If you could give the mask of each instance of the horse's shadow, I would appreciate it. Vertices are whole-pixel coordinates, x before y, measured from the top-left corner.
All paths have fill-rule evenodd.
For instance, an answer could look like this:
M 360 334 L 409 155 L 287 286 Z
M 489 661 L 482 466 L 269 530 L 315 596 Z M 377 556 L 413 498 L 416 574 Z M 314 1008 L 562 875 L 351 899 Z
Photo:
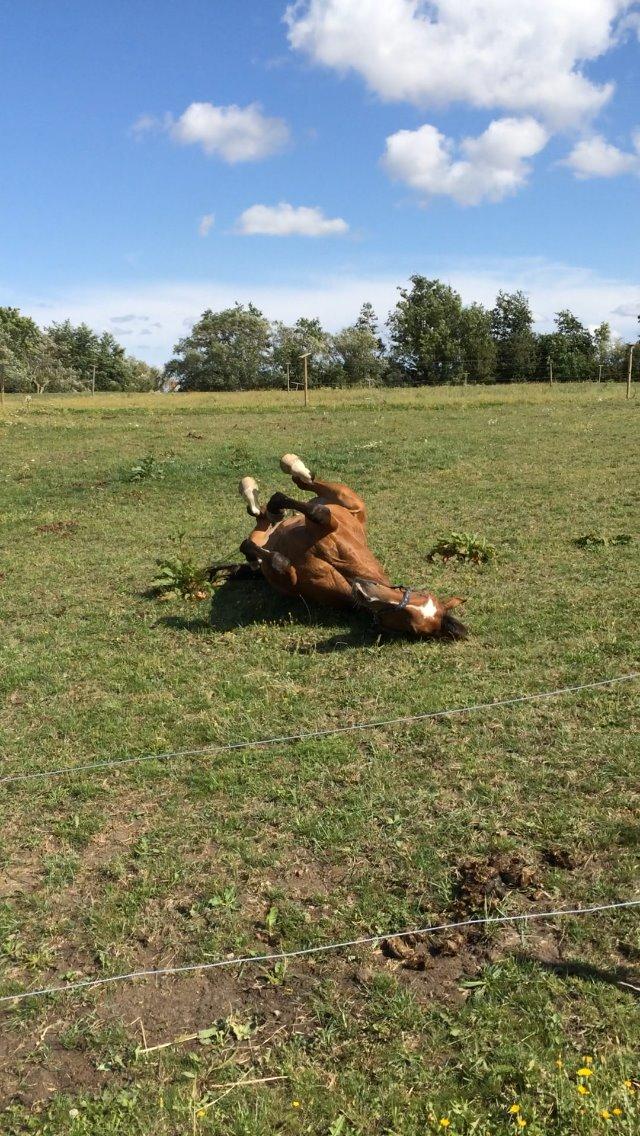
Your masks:
M 201 604 L 197 613 L 190 617 L 167 615 L 157 621 L 162 626 L 195 634 L 228 632 L 239 628 L 263 624 L 274 624 L 294 628 L 307 626 L 334 632 L 327 640 L 311 643 L 300 640 L 285 645 L 285 649 L 295 654 L 325 654 L 353 648 L 381 646 L 392 637 L 381 636 L 380 630 L 372 626 L 364 614 L 349 611 L 342 613 L 340 630 L 336 630 L 336 615 L 319 606 L 310 605 L 302 598 L 292 599 L 278 593 L 270 586 L 261 574 L 256 573 L 249 579 L 232 577 L 214 588 L 210 604 Z

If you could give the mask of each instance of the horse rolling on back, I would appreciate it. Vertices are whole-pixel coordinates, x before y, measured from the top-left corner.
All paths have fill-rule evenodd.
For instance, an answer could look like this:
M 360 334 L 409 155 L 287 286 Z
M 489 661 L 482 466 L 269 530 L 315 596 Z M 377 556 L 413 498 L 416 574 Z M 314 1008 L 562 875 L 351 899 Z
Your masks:
M 272 496 L 265 507 L 259 504 L 257 481 L 247 475 L 240 483 L 240 492 L 256 527 L 239 548 L 253 568 L 261 571 L 269 583 L 280 592 L 332 607 L 367 609 L 382 628 L 419 637 L 466 638 L 467 630 L 450 612 L 463 601 L 458 596 L 442 601 L 429 591 L 393 585 L 386 571 L 368 547 L 366 528 L 366 508 L 360 497 L 348 486 L 318 479 L 295 454 L 285 454 L 280 461 L 281 469 L 288 474 L 299 489 L 314 495 L 310 501 L 300 501 L 278 492 Z

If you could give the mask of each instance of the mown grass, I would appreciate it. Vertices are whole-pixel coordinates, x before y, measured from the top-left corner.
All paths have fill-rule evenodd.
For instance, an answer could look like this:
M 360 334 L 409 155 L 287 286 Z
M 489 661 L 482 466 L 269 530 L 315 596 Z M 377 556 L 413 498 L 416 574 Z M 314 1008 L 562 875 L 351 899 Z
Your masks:
M 248 739 L 476 703 L 622 674 L 637 669 L 638 411 L 618 387 L 535 387 L 379 392 L 315 392 L 306 413 L 295 395 L 54 398 L 6 401 L 0 432 L 3 636 L 0 717 L 4 774 Z M 438 921 L 460 913 L 457 885 L 465 861 L 515 855 L 532 868 L 533 882 L 466 906 L 509 913 L 637 896 L 637 756 L 633 735 L 636 683 L 548 701 L 365 733 L 2 786 L 0 925 L 3 994 L 83 976 L 288 949 Z M 218 971 L 4 1005 L 0 1053 L 4 1132 L 73 1133 L 397 1134 L 518 1132 L 574 1134 L 638 1130 L 633 1057 L 639 1030 L 632 986 L 640 952 L 637 913 L 629 910 L 487 934 L 434 952 L 421 972 L 368 948 L 268 968 Z M 300 452 L 319 473 L 347 481 L 364 494 L 370 510 L 370 543 L 398 580 L 464 596 L 471 639 L 454 646 L 380 639 L 366 621 L 283 601 L 257 582 L 216 591 L 211 626 L 207 604 L 159 603 L 146 595 L 155 564 L 182 531 L 199 561 L 227 559 L 249 530 L 235 482 L 249 472 L 269 491 L 285 485 L 276 460 L 285 451 Z M 490 566 L 425 562 L 429 548 L 450 531 L 477 533 L 497 549 Z M 573 542 L 586 533 L 634 535 L 634 543 L 579 549 Z M 153 475 L 131 480 L 131 470 L 150 455 Z M 594 1074 L 577 1076 L 590 1056 Z

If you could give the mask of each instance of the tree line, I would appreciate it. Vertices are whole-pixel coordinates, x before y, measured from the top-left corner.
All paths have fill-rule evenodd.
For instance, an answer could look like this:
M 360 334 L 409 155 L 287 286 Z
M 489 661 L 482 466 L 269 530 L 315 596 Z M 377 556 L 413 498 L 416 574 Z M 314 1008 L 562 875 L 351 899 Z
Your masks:
M 541 381 L 620 380 L 626 376 L 630 345 L 614 337 L 607 321 L 590 331 L 569 309 L 557 312 L 553 332 L 536 333 L 529 300 L 522 291 L 500 291 L 491 310 L 478 303 L 464 305 L 459 294 L 445 282 L 414 274 L 382 328 L 370 303 L 364 303 L 356 322 L 331 335 L 317 319 L 301 318 L 291 325 L 269 321 L 257 307 L 238 303 L 221 311 L 206 310 L 187 335 L 180 339 L 163 371 L 129 356 L 109 331 L 98 335 L 85 324 L 74 327 L 68 320 L 43 330 L 16 308 L 0 307 L 0 379 L 6 390 L 86 390 L 95 383 L 95 390 L 178 389 L 188 391 L 225 391 L 275 388 L 302 383 L 302 355 L 308 352 L 313 386 L 378 386 Z M 634 367 L 638 373 L 640 350 Z
M 143 361 L 128 355 L 109 331 L 99 335 L 83 323 L 74 327 L 69 320 L 53 324 L 43 332 L 32 319 L 13 307 L 0 307 L 0 387 L 9 392 L 42 393 L 46 390 L 57 392 L 88 390 L 94 388 L 99 391 L 154 390 L 162 383 L 162 372 Z

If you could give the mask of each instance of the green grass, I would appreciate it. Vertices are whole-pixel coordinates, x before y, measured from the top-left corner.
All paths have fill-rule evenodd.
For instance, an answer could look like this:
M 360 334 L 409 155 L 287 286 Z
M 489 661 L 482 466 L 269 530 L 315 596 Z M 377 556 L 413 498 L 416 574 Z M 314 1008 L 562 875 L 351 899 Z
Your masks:
M 585 682 L 637 670 L 638 527 L 638 403 L 625 401 L 621 386 L 529 387 L 377 392 L 314 392 L 306 413 L 295 395 L 185 396 L 7 399 L 0 427 L 2 621 L 0 723 L 4 775 L 413 714 Z M 637 683 L 547 701 L 365 733 L 0 786 L 0 995 L 80 977 L 294 948 L 490 911 L 513 913 L 637 896 L 638 763 L 632 735 Z M 513 1133 L 572 1134 L 638 1131 L 634 1060 L 640 1034 L 633 990 L 640 951 L 637 912 L 632 910 L 504 929 L 417 949 L 427 968 L 418 971 L 374 947 L 292 961 L 286 966 L 219 970 L 3 1005 L 0 1039 L 2 1134 L 313 1134 L 335 1136 Z M 159 602 L 148 594 L 157 558 L 171 557 L 181 531 L 198 564 L 231 558 L 250 528 L 235 486 L 241 474 L 256 475 L 265 493 L 288 486 L 276 463 L 283 451 L 299 452 L 320 474 L 345 480 L 363 493 L 370 511 L 370 543 L 397 580 L 465 597 L 470 640 L 453 645 L 378 638 L 364 616 L 325 612 L 276 597 L 259 580 L 216 590 L 210 627 L 208 603 Z M 450 531 L 474 533 L 497 550 L 490 565 L 425 561 L 438 536 Z M 489 863 L 515 855 L 531 869 L 525 883 L 467 895 L 468 860 Z M 584 533 L 633 534 L 632 544 L 576 547 Z M 131 475 L 147 457 L 154 476 Z M 591 1078 L 576 1074 L 593 1057 Z

